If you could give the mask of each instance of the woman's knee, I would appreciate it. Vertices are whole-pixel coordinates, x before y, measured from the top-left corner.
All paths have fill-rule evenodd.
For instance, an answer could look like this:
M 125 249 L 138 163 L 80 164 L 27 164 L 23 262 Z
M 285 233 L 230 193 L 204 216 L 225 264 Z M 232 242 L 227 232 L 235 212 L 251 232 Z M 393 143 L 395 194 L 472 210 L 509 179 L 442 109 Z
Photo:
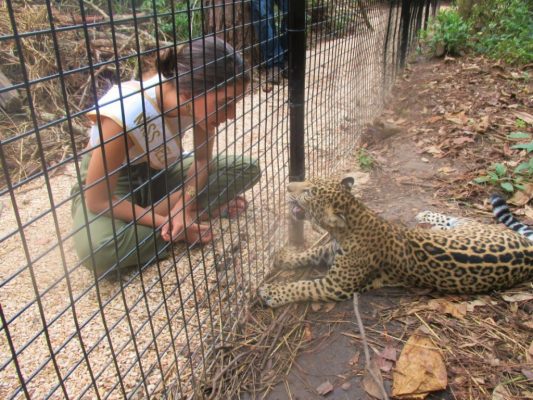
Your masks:
M 167 251 L 162 240 L 158 240 L 158 234 L 154 232 L 152 228 L 137 225 L 136 228 L 132 225 L 127 227 L 122 231 L 117 232 L 116 237 L 111 233 L 97 235 L 94 231 L 90 242 L 85 229 L 82 229 L 75 237 L 75 245 L 78 256 L 83 265 L 88 268 L 95 271 L 97 276 L 103 276 L 107 271 L 139 266 L 144 266 L 152 262 L 156 259 L 156 247 L 159 258 L 165 258 L 167 255 Z
M 250 187 L 256 184 L 259 180 L 261 176 L 261 170 L 259 162 L 257 158 L 250 156 L 244 156 L 243 165 L 243 170 L 242 168 L 244 179 L 247 183 L 247 186 Z

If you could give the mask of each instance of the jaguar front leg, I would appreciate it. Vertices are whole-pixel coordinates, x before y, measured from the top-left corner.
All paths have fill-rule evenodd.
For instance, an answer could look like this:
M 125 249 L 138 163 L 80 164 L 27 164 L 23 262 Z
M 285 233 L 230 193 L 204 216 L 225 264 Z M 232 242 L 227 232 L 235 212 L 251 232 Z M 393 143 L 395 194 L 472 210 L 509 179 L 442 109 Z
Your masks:
M 334 240 L 324 245 L 307 249 L 302 252 L 296 252 L 289 248 L 283 248 L 275 254 L 273 264 L 275 268 L 286 269 L 294 269 L 304 267 L 330 267 L 334 263 L 336 254 L 341 252 L 340 248 Z
M 272 284 L 265 284 L 260 287 L 258 291 L 259 296 L 265 303 L 271 307 L 278 307 L 288 303 L 300 301 L 341 301 L 350 298 L 365 279 L 368 272 L 368 264 L 367 260 L 360 259 L 350 262 L 345 255 L 340 255 L 336 258 L 335 263 L 323 278 L 311 280 L 305 280 L 281 284 L 276 283 Z

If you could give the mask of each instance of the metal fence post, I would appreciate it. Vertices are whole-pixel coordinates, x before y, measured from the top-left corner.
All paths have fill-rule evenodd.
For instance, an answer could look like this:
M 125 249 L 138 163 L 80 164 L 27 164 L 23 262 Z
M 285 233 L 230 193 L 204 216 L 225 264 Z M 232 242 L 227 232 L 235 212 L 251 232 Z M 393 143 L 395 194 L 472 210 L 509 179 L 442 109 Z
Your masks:
M 403 69 L 405 65 L 409 43 L 410 30 L 411 14 L 411 5 L 409 0 L 402 0 L 401 19 L 400 27 L 401 31 L 400 42 L 400 68 Z
M 305 177 L 305 148 L 304 143 L 305 137 L 304 133 L 305 101 L 305 75 L 306 53 L 306 0 L 289 0 L 287 29 L 288 41 L 288 84 L 289 104 L 290 138 L 289 161 L 289 181 L 302 181 Z M 300 246 L 303 244 L 303 222 L 291 220 L 289 227 L 289 241 L 291 245 Z

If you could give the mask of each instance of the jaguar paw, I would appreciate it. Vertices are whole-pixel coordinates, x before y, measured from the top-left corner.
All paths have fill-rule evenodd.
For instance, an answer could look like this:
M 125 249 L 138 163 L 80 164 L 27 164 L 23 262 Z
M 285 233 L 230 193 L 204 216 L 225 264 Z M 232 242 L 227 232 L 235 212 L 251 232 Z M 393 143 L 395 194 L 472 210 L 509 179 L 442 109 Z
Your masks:
M 294 256 L 294 251 L 286 247 L 284 247 L 276 252 L 274 256 L 273 263 L 273 267 L 276 269 L 289 269 L 294 268 L 295 259 Z
M 270 284 L 264 284 L 258 288 L 258 295 L 262 302 L 266 305 L 270 307 L 275 308 L 285 304 L 277 293 L 275 286 Z

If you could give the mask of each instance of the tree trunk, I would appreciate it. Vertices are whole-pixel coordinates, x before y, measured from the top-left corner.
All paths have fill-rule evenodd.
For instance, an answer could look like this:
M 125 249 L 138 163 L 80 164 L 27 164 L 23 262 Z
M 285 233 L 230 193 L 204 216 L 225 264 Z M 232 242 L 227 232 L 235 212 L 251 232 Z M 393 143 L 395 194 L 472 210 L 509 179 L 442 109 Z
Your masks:
M 482 3 L 482 1 L 480 0 L 457 0 L 458 12 L 461 17 L 465 20 L 469 19 L 471 16 L 474 5 Z
M 203 27 L 205 33 L 215 33 L 217 37 L 223 38 L 237 50 L 241 51 L 247 63 L 254 64 L 259 61 L 259 48 L 255 41 L 249 1 L 240 0 L 203 0 L 204 14 L 205 15 Z

